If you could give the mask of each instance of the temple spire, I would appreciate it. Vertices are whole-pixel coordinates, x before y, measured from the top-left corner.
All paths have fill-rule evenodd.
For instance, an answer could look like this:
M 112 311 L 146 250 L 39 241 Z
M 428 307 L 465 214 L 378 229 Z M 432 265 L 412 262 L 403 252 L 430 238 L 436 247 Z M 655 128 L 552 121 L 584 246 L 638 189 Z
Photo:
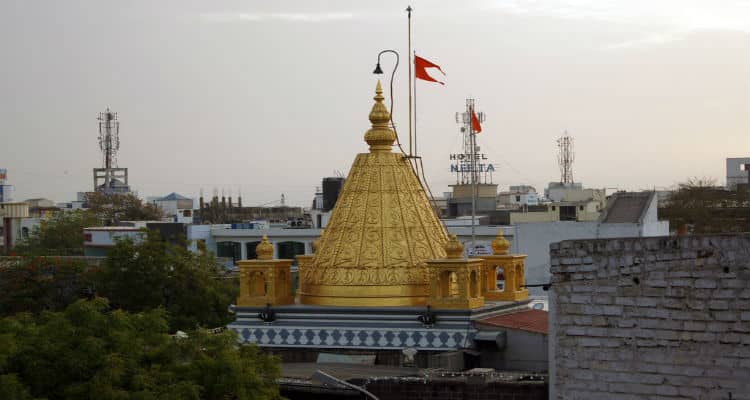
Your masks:
M 378 80 L 375 92 L 377 93 L 374 98 L 375 102 L 369 115 L 369 119 L 372 124 L 372 128 L 365 133 L 365 140 L 370 146 L 370 152 L 390 152 L 396 137 L 395 133 L 389 126 L 390 118 L 390 114 L 383 102 L 384 98 L 382 94 L 383 92 L 380 81 Z

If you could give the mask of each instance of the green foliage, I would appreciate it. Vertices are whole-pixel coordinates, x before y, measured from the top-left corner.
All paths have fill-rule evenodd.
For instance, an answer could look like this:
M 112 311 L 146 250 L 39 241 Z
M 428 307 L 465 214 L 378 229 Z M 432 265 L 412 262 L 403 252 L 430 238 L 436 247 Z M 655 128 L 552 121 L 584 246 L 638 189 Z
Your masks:
M 143 311 L 163 306 L 169 313 L 169 324 L 172 330 L 182 330 L 193 329 L 197 326 L 213 327 L 222 326 L 232 320 L 227 308 L 237 296 L 238 286 L 236 280 L 225 279 L 214 257 L 207 253 L 195 254 L 187 250 L 185 246 L 173 245 L 163 241 L 157 232 L 149 232 L 141 243 L 135 243 L 130 240 L 122 240 L 111 249 L 105 264 L 97 276 L 97 292 L 110 300 L 114 307 L 134 312 Z
M 187 337 L 169 336 L 165 310 L 159 309 L 133 314 L 122 311 L 112 311 L 104 298 L 90 301 L 78 300 L 62 312 L 45 312 L 35 317 L 27 313 L 0 319 L 0 398 L 7 399 L 131 399 L 135 400 L 166 399 L 278 399 L 279 395 L 275 380 L 281 375 L 277 359 L 260 352 L 255 346 L 238 346 L 235 332 L 227 331 L 214 335 L 201 330 L 190 332 Z
M 160 220 L 163 216 L 162 211 L 153 204 L 144 204 L 143 201 L 133 194 L 107 194 L 95 192 L 87 195 L 86 202 L 89 210 L 106 225 L 112 225 L 122 221 L 149 220 Z
M 728 191 L 715 186 L 715 180 L 692 178 L 678 185 L 678 189 L 671 194 L 663 207 L 659 208 L 659 216 L 668 219 L 672 228 L 679 230 L 683 227 L 687 227 L 693 233 L 750 232 L 750 193 L 743 191 Z
M 89 274 L 90 268 L 82 261 L 67 258 L 53 257 L 22 257 L 16 263 L 5 265 L 0 271 L 0 303 L 0 316 L 11 315 L 22 312 L 28 312 L 36 314 L 46 310 L 53 311 L 61 311 L 76 300 L 83 294 L 87 293 L 92 284 Z
M 50 218 L 41 220 L 40 225 L 34 228 L 28 237 L 18 244 L 14 249 L 15 253 L 22 255 L 83 255 L 84 251 L 83 244 L 84 240 L 83 231 L 84 227 L 100 226 L 100 221 L 93 213 L 83 210 L 76 210 L 68 212 L 57 212 Z

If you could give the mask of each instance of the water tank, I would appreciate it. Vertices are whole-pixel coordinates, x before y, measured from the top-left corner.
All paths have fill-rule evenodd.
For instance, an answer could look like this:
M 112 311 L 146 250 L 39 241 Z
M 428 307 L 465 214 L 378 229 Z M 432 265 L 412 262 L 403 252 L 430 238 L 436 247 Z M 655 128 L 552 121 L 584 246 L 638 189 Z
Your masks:
M 323 179 L 323 211 L 329 211 L 334 207 L 346 179 L 342 177 L 328 177 Z

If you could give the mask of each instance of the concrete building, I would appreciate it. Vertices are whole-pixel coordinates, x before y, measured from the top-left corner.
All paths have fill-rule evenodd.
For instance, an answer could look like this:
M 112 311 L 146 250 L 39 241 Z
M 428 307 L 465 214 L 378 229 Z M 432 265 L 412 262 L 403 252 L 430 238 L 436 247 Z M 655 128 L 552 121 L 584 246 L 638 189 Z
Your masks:
M 550 289 L 549 356 L 550 399 L 750 399 L 750 254 L 750 237 L 746 235 L 707 235 L 703 236 L 639 238 L 565 241 L 551 245 L 552 285 Z
M 540 372 L 548 370 L 548 311 L 530 309 L 496 316 L 479 321 L 482 329 L 479 334 L 499 340 L 490 344 L 493 348 L 488 351 L 482 351 L 484 346 L 488 345 L 487 341 L 479 341 L 478 347 L 482 365 L 492 365 L 495 369 L 502 370 Z
M 738 158 L 726 158 L 726 189 L 735 191 L 738 184 L 746 184 L 750 183 L 750 157 L 742 157 Z
M 311 227 L 317 229 L 322 229 L 326 227 L 330 218 L 333 209 L 337 201 L 341 190 L 346 180 L 344 177 L 325 177 L 322 182 L 322 190 L 318 187 L 309 212 L 311 219 Z
M 110 248 L 114 246 L 118 240 L 129 238 L 137 243 L 146 238 L 146 231 L 154 231 L 158 232 L 162 239 L 173 244 L 183 244 L 186 237 L 186 224 L 160 221 L 123 221 L 120 226 L 94 227 L 84 228 L 84 255 L 89 256 L 102 257 L 106 256 Z
M 194 200 L 174 192 L 162 197 L 149 197 L 146 202 L 153 204 L 161 209 L 167 219 L 172 222 L 184 223 L 186 224 L 193 223 L 193 218 Z
M 61 209 L 51 200 L 42 198 L 35 198 L 33 199 L 27 199 L 23 201 L 29 205 L 29 216 L 33 218 L 47 218 L 52 216 L 56 212 Z
M 29 217 L 29 207 L 27 203 L 21 202 L 8 202 L 4 203 L 0 203 L 0 221 L 2 221 L 2 241 L 0 241 L 2 248 L 1 254 L 7 254 L 11 252 L 17 241 L 23 238 L 23 233 L 21 221 Z
M 113 247 L 117 241 L 126 238 L 130 239 L 137 243 L 141 241 L 146 236 L 142 228 L 131 226 L 111 226 L 107 227 L 90 227 L 84 229 L 84 256 L 101 257 L 107 256 L 109 249 Z
M 467 255 L 480 257 L 484 254 L 491 254 L 491 244 L 500 229 L 511 244 L 511 249 L 514 253 L 527 254 L 526 265 L 527 282 L 538 284 L 549 282 L 549 247 L 551 243 L 573 239 L 664 236 L 669 234 L 669 222 L 658 220 L 656 196 L 651 192 L 619 193 L 612 196 L 602 219 L 585 222 L 550 220 L 524 222 L 511 225 L 489 225 L 487 216 L 478 216 L 475 221 L 475 239 L 472 243 L 471 222 L 470 216 L 443 220 L 450 234 L 456 234 L 459 240 L 465 243 Z M 289 258 L 302 254 L 312 255 L 312 243 L 319 238 L 321 230 L 316 228 L 306 229 L 286 229 L 282 228 L 256 229 L 243 228 L 239 225 L 224 224 L 220 225 L 190 225 L 187 229 L 187 238 L 194 241 L 192 250 L 197 251 L 197 241 L 201 241 L 228 266 L 233 266 L 238 260 L 255 258 L 255 249 L 264 233 L 274 248 L 274 257 Z M 530 288 L 532 294 L 544 294 L 541 288 Z
M 528 185 L 519 185 L 515 186 L 510 186 L 508 191 L 498 193 L 497 198 L 497 204 L 498 208 L 521 208 L 525 206 L 535 206 L 539 205 L 540 200 L 535 188 Z
M 472 197 L 474 189 L 474 185 L 468 184 L 456 184 L 454 185 L 449 185 L 452 189 L 451 197 L 447 201 L 447 215 L 453 217 L 471 215 L 472 211 Z M 475 205 L 476 213 L 482 213 L 496 210 L 497 206 L 497 189 L 498 185 L 489 183 L 478 183 L 476 186 L 476 201 Z

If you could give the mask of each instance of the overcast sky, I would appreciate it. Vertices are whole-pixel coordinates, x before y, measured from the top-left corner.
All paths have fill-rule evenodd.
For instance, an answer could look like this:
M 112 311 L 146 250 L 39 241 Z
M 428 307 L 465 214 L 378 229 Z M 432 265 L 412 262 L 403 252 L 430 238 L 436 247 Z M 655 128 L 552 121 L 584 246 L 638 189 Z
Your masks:
M 378 51 L 392 47 L 403 56 L 396 81 L 395 120 L 406 137 L 407 118 L 406 27 L 405 1 L 358 2 L 344 1 L 55 1 L 5 0 L 0 3 L 0 168 L 6 168 L 18 201 L 32 196 L 71 201 L 77 191 L 92 190 L 92 168 L 101 166 L 96 116 L 107 107 L 119 113 L 121 123 L 118 165 L 129 168 L 131 185 L 142 197 L 175 191 L 192 197 L 215 189 L 242 193 L 245 204 L 268 204 L 285 192 L 290 204 L 308 206 L 321 178 L 348 171 L 355 154 L 368 149 L 363 141 L 376 78 L 372 73 Z M 559 180 L 555 140 L 566 129 L 575 139 L 574 178 L 586 186 L 634 190 L 668 187 L 689 177 L 712 177 L 723 183 L 725 157 L 750 156 L 750 1 L 632 0 L 497 0 L 493 1 L 413 1 L 413 48 L 422 56 L 443 66 L 446 86 L 417 82 L 420 148 L 433 192 L 447 191 L 451 180 L 448 155 L 460 149 L 460 137 L 454 114 L 463 109 L 466 96 L 473 96 L 487 116 L 478 144 L 496 166 L 495 182 L 501 185 L 532 184 L 541 192 L 547 182 Z M 393 58 L 384 58 L 383 69 L 390 72 Z

